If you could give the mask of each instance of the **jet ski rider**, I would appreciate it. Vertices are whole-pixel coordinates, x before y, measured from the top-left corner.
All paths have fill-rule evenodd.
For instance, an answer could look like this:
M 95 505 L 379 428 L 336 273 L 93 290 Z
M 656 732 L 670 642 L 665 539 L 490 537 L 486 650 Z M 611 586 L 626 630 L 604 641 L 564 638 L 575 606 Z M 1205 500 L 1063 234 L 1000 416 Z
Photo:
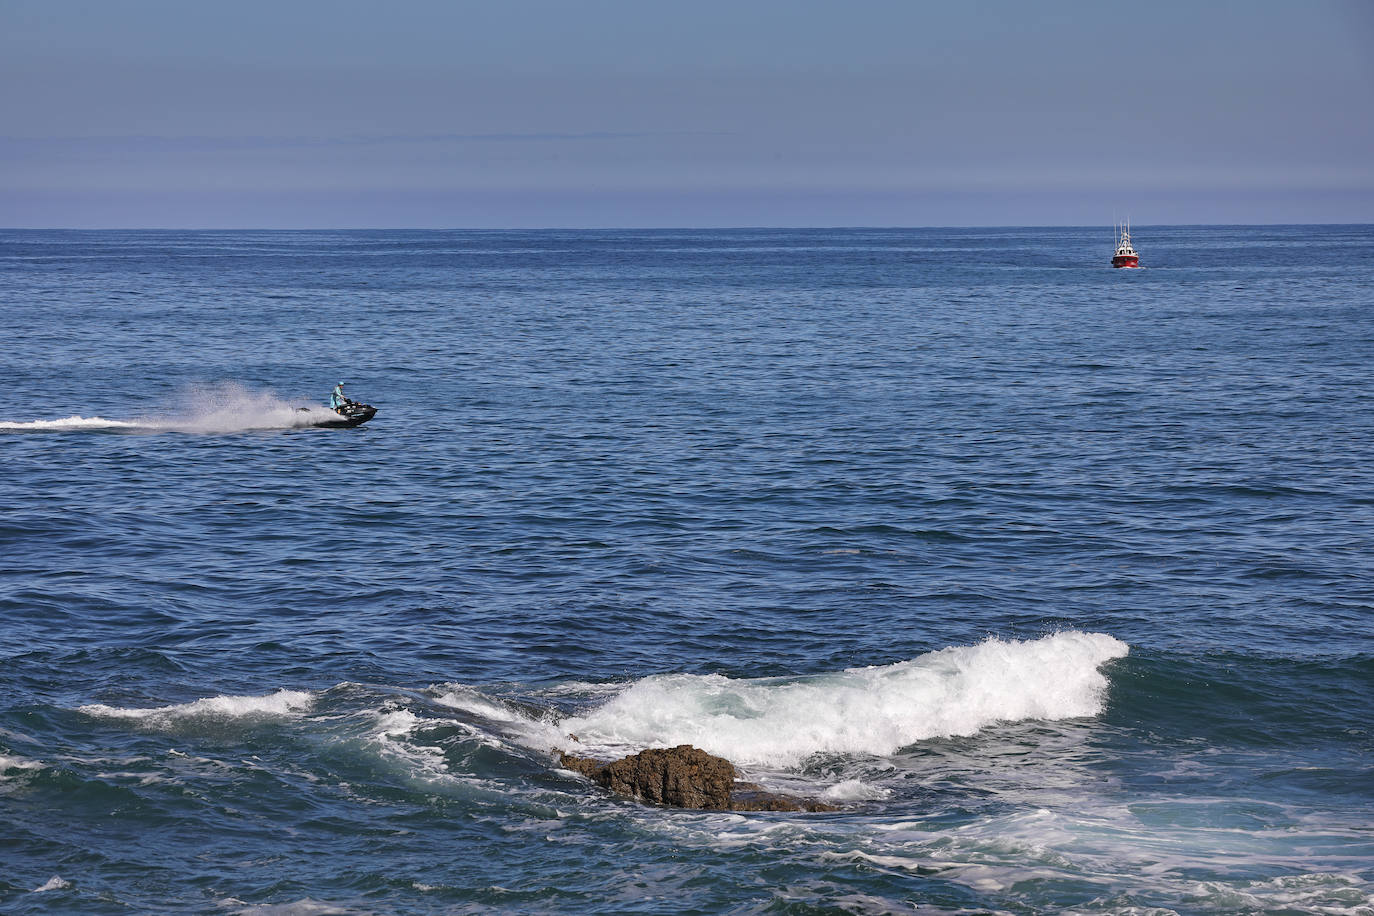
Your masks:
M 331 393 L 329 402 L 329 406 L 337 412 L 339 412 L 350 403 L 343 391 L 344 384 L 341 380 L 335 387 Z

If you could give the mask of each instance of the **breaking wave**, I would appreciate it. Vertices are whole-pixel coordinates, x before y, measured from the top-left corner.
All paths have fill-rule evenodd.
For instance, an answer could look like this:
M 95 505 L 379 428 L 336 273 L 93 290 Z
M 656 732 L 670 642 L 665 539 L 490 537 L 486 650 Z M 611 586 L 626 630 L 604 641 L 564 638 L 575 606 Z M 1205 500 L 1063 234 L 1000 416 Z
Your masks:
M 892 665 L 851 669 L 831 674 L 792 678 L 736 679 L 718 675 L 663 675 L 637 681 L 594 711 L 564 720 L 560 727 L 591 753 L 624 753 L 628 749 L 692 744 L 741 764 L 790 767 L 819 752 L 886 755 L 924 739 L 971 735 L 995 723 L 1037 719 L 1054 720 L 1094 716 L 1103 711 L 1108 680 L 1099 669 L 1104 662 L 1127 655 L 1127 644 L 1101 633 L 1066 632 L 1031 641 L 988 640 L 976 646 L 947 648 Z
M 1104 633 L 1065 632 L 1027 642 L 990 639 L 978 645 L 946 648 L 899 663 L 801 677 L 738 679 L 717 675 L 656 675 L 639 680 L 606 697 L 606 686 L 580 685 L 603 697 L 594 709 L 559 720 L 554 710 L 507 702 L 470 688 L 452 684 L 427 692 L 434 707 L 463 711 L 455 723 L 472 737 L 497 747 L 507 742 L 541 752 L 560 747 L 608 759 L 647 748 L 691 744 L 745 766 L 793 769 L 815 754 L 887 755 L 926 739 L 971 735 L 999 723 L 1091 717 L 1103 712 L 1108 681 L 1100 666 L 1129 652 L 1128 645 Z M 318 695 L 305 691 L 282 689 L 263 696 L 215 696 L 163 707 L 127 708 L 95 704 L 77 707 L 84 714 L 168 727 L 184 721 L 296 717 L 312 710 Z M 422 725 L 415 713 L 389 699 L 378 711 L 369 740 L 388 747 Z M 862 794 L 868 788 L 855 784 L 842 791 Z M 437 765 L 425 751 L 427 768 Z

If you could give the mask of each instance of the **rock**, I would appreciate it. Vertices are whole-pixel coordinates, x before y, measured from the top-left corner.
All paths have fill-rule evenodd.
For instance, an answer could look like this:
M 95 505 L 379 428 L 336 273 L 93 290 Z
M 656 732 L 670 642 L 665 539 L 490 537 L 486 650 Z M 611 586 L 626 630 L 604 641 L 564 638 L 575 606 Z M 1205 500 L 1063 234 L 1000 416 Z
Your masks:
M 594 773 L 603 765 L 598 762 L 589 758 L 580 757 L 560 752 L 560 764 L 564 767 L 595 781 Z
M 566 754 L 561 755 L 562 764 L 618 794 L 634 797 L 647 802 L 696 809 L 729 809 L 735 772 L 730 762 L 687 744 L 669 749 L 650 749 L 607 764 Z
M 740 811 L 798 811 L 819 812 L 840 810 L 837 806 L 811 799 L 794 797 L 766 791 L 755 785 L 747 783 L 738 783 L 732 797 L 731 810 Z
M 560 752 L 560 762 L 562 766 L 586 776 L 594 782 L 617 793 L 652 803 L 692 809 L 732 810 L 815 811 L 838 810 L 833 806 L 807 799 L 797 799 L 763 790 L 755 785 L 735 782 L 735 768 L 729 761 L 689 745 L 682 745 L 668 749 L 650 749 L 606 764 L 587 758 Z

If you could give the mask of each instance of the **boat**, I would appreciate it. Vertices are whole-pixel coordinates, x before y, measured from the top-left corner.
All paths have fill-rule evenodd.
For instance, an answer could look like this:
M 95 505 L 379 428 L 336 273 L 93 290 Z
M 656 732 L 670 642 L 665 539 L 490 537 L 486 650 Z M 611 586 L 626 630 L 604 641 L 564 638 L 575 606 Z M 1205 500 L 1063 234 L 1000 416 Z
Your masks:
M 1119 236 L 1117 248 L 1111 263 L 1113 268 L 1139 268 L 1138 255 L 1131 243 L 1129 220 L 1117 227 Z

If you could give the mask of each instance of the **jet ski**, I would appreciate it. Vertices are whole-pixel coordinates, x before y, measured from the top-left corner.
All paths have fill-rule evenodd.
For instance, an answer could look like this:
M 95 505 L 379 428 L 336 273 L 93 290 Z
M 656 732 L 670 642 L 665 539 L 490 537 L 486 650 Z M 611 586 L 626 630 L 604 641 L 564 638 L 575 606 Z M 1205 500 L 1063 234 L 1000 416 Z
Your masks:
M 377 408 L 367 404 L 346 400 L 343 405 L 337 408 L 318 411 L 322 417 L 310 425 L 321 428 L 351 428 L 356 427 L 370 420 L 377 413 Z M 300 410 L 312 413 L 318 412 L 309 408 L 300 408 Z

